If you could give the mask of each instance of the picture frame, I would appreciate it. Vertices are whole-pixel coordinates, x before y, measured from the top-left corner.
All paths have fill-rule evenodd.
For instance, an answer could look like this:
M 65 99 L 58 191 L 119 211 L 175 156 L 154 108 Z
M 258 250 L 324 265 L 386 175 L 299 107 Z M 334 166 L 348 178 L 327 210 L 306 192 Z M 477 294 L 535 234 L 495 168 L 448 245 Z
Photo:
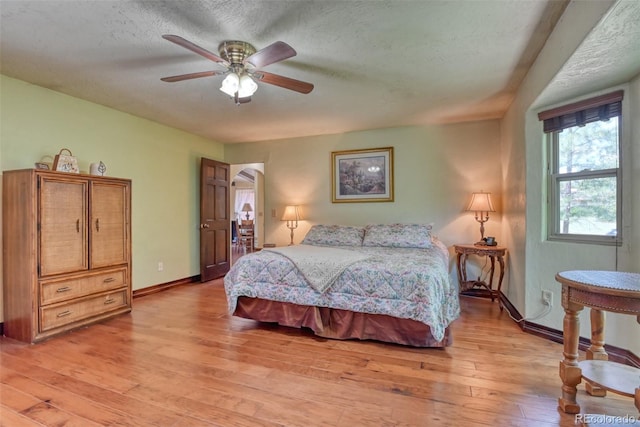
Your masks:
M 332 175 L 332 203 L 371 202 L 394 202 L 393 163 L 393 147 L 383 147 L 367 149 L 336 151 L 331 153 Z

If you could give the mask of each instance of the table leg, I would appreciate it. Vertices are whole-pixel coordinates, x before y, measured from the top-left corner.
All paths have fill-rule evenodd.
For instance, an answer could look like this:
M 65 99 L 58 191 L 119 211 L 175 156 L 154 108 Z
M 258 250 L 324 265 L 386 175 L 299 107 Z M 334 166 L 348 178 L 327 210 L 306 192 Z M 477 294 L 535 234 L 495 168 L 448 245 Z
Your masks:
M 500 295 L 501 293 L 501 288 L 503 280 L 504 274 L 504 257 L 502 256 L 497 256 L 500 268 L 500 272 L 498 282 L 497 292 L 497 296 L 499 303 L 500 310 L 503 310 L 503 307 Z
M 467 286 L 466 261 L 466 254 L 458 253 L 457 256 L 457 267 L 459 283 L 461 292 L 466 290 L 468 290 L 464 288 Z
M 495 297 L 495 293 L 493 289 L 493 279 L 495 268 L 495 256 L 491 255 L 489 255 L 490 260 L 491 262 L 491 266 L 489 276 L 489 282 L 488 286 L 490 293 L 492 302 L 494 301 Z
M 599 309 L 592 308 L 590 312 L 591 330 L 591 342 L 589 347 L 586 352 L 586 360 L 608 360 L 608 355 L 604 348 L 604 339 L 605 313 Z M 591 395 L 601 397 L 606 396 L 606 389 L 601 388 L 587 381 L 585 384 L 586 391 Z
M 563 353 L 564 359 L 560 362 L 559 369 L 560 377 L 563 383 L 562 390 L 562 396 L 558 399 L 558 403 L 561 409 L 566 413 L 575 414 L 580 412 L 580 407 L 576 401 L 577 386 L 581 381 L 582 374 L 578 362 L 579 324 L 579 319 L 578 315 L 583 307 L 572 303 L 569 303 L 564 307 L 565 313 L 563 325 L 563 331 L 564 349 Z M 563 286 L 563 294 L 565 293 L 564 284 Z

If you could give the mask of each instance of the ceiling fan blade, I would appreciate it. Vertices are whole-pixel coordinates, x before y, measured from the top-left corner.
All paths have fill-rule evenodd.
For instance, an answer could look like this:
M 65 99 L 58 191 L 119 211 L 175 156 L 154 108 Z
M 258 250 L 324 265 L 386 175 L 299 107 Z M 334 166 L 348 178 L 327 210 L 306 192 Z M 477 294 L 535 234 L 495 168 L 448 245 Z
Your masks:
M 295 50 L 285 42 L 278 41 L 256 52 L 245 59 L 244 63 L 247 63 L 251 65 L 256 69 L 258 69 L 294 56 L 297 54 Z
M 180 46 L 190 50 L 212 61 L 220 64 L 226 67 L 230 66 L 229 62 L 207 50 L 179 36 L 175 35 L 163 35 L 162 37 L 167 40 L 172 42 Z
M 295 91 L 305 94 L 310 93 L 314 88 L 313 84 L 290 78 L 279 75 L 266 72 L 260 71 L 253 73 L 253 77 L 259 81 Z
M 206 71 L 204 72 L 199 72 L 186 74 L 167 77 L 161 78 L 162 81 L 169 82 L 176 82 L 191 79 L 199 78 L 204 77 L 208 77 L 223 74 L 226 72 L 224 71 Z

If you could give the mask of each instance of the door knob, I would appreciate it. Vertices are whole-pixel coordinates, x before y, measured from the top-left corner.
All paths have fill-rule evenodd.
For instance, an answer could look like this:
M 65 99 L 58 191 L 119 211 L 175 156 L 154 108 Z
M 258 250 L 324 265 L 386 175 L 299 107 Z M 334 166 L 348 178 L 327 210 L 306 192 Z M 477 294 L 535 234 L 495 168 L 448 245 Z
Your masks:
M 202 229 L 207 229 L 209 228 L 209 224 L 208 224 L 204 223 L 206 224 L 201 224 L 200 227 Z

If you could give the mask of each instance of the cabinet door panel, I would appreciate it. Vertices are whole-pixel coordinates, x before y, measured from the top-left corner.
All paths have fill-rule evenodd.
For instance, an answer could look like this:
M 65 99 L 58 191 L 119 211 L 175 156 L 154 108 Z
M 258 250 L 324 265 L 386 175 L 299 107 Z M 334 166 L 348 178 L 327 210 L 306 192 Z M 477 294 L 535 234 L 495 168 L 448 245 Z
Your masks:
M 91 187 L 90 238 L 91 254 L 91 268 L 95 268 L 127 263 L 128 259 L 128 249 L 129 231 L 127 222 L 129 206 L 128 202 L 129 190 L 127 185 L 122 183 L 101 183 L 92 182 Z
M 87 208 L 87 181 L 68 181 L 42 177 L 40 183 L 40 201 L 39 205 L 40 241 L 40 275 L 45 276 L 88 269 L 87 240 L 87 220 L 86 216 Z

